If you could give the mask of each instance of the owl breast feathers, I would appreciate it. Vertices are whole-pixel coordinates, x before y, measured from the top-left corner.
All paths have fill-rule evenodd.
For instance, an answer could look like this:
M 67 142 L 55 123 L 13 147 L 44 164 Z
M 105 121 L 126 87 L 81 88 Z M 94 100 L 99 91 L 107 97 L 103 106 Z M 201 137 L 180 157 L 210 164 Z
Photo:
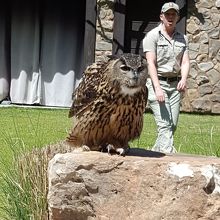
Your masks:
M 129 147 L 128 145 L 129 141 L 136 139 L 140 136 L 143 126 L 143 116 L 147 100 L 147 89 L 145 85 L 147 77 L 147 65 L 146 60 L 139 55 L 133 54 L 123 54 L 120 58 L 115 58 L 103 63 L 99 62 L 91 65 L 84 71 L 82 80 L 73 94 L 73 103 L 69 113 L 69 117 L 74 117 L 74 124 L 68 137 L 67 138 L 67 142 L 75 147 L 85 147 L 91 150 L 100 150 L 107 149 L 109 153 L 113 150 L 124 156 L 124 154 Z

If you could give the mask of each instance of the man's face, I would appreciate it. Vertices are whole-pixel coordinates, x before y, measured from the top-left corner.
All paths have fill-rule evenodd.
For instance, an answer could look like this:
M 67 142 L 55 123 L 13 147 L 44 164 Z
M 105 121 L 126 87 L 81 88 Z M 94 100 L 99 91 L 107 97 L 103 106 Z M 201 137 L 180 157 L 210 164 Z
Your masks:
M 161 14 L 160 17 L 161 21 L 163 22 L 166 27 L 175 27 L 176 24 L 179 18 L 179 16 L 177 12 L 175 11 L 177 10 L 171 9 L 167 11 L 166 12 Z

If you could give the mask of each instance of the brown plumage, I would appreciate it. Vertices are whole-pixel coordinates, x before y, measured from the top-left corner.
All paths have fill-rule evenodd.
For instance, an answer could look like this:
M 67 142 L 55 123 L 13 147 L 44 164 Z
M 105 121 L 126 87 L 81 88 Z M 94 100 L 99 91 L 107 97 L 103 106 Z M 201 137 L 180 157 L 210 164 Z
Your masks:
M 85 147 L 91 150 L 102 150 L 103 148 L 107 148 L 109 153 L 113 149 L 123 156 L 129 147 L 128 142 L 139 137 L 141 133 L 143 125 L 143 113 L 144 113 L 147 100 L 147 90 L 145 85 L 147 76 L 147 67 L 146 60 L 141 57 L 141 56 L 133 54 L 123 54 L 122 56 L 116 59 L 111 59 L 107 62 L 100 63 L 95 63 L 88 67 L 85 71 L 81 82 L 73 94 L 73 103 L 69 113 L 69 117 L 74 117 L 74 126 L 71 131 L 67 140 L 68 143 L 76 147 Z

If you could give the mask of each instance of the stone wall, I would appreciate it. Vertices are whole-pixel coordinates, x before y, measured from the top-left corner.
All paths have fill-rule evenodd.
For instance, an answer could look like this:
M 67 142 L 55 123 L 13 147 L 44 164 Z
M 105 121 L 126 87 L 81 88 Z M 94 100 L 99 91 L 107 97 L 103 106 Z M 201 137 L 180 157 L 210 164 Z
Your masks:
M 220 43 L 220 1 L 212 0 L 202 0 L 198 1 L 192 0 L 188 0 L 187 34 L 189 39 L 189 44 L 191 64 L 191 69 L 190 74 L 188 80 L 188 88 L 185 94 L 182 105 L 182 110 L 189 112 L 201 112 L 220 113 Z
M 188 88 L 183 98 L 181 111 L 186 112 L 194 112 L 215 113 L 220 114 L 220 0 L 188 0 L 188 6 L 187 25 L 186 29 L 189 40 L 189 45 L 191 64 L 191 68 L 188 80 Z M 113 29 L 114 14 L 113 11 L 114 0 L 97 0 L 97 9 L 98 13 L 97 22 L 96 53 L 96 60 L 104 59 L 106 55 L 111 54 L 112 49 Z
M 105 56 L 113 54 L 112 53 L 113 31 L 114 11 L 113 13 L 114 4 L 114 0 L 97 0 L 97 21 L 96 26 L 97 30 L 96 37 L 96 44 L 95 61 L 105 59 Z

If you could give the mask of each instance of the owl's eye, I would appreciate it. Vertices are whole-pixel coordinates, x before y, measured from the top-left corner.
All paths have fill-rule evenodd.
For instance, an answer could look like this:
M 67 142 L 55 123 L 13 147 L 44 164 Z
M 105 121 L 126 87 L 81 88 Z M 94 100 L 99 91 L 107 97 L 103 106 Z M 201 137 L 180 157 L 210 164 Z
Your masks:
M 142 66 L 138 68 L 138 72 L 140 72 L 145 68 Z
M 120 67 L 122 71 L 130 71 L 130 67 L 129 67 L 125 65 L 121 65 Z

